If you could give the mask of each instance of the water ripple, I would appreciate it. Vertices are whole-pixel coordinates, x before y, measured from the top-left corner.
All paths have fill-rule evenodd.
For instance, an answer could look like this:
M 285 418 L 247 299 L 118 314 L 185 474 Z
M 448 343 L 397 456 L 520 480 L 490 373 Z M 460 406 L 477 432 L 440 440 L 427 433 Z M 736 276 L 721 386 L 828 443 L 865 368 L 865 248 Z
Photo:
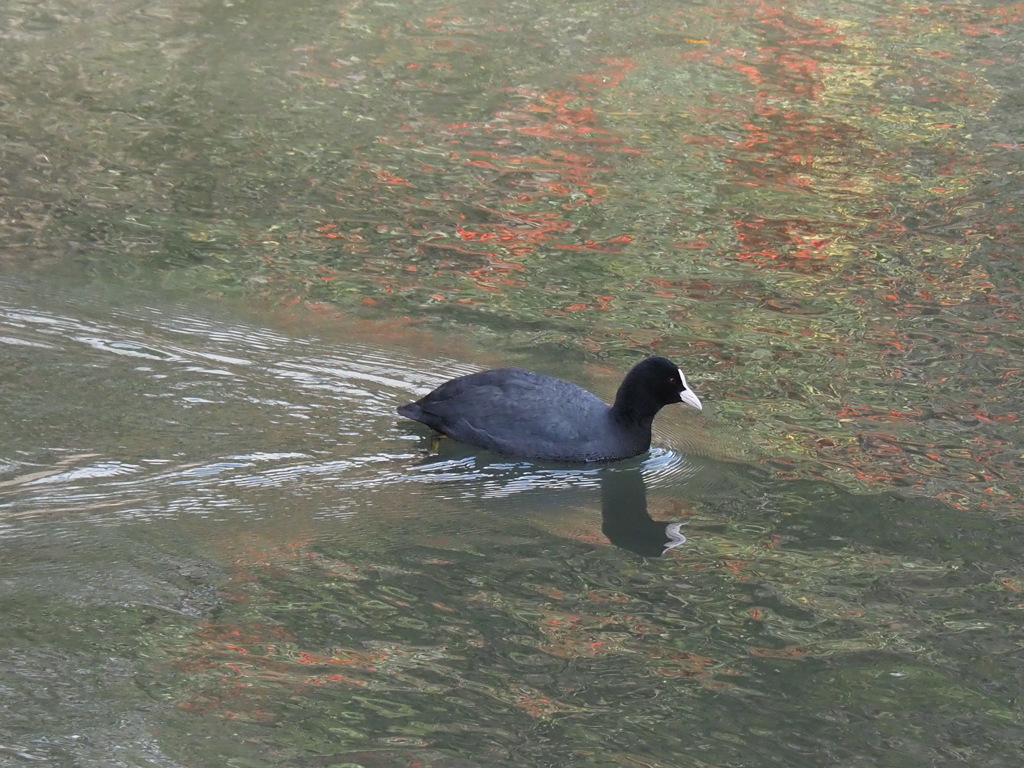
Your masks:
M 402 507 L 413 500 L 431 505 L 520 499 L 545 508 L 597 507 L 601 468 L 538 465 L 447 444 L 443 455 L 424 454 L 425 430 L 395 415 L 395 406 L 475 367 L 444 359 L 427 361 L 361 343 L 327 344 L 223 319 L 208 319 L 177 307 L 121 308 L 100 319 L 71 302 L 63 314 L 0 304 L 0 342 L 9 337 L 26 370 L 36 370 L 51 383 L 42 401 L 28 388 L 11 392 L 21 426 L 0 438 L 0 513 L 8 535 L 41 536 L 80 525 L 230 514 L 263 517 L 293 508 L 307 520 L 348 518 L 358 509 Z M 640 472 L 651 488 L 675 488 L 702 482 L 706 461 L 691 457 L 692 434 L 672 415 L 648 456 L 623 464 Z

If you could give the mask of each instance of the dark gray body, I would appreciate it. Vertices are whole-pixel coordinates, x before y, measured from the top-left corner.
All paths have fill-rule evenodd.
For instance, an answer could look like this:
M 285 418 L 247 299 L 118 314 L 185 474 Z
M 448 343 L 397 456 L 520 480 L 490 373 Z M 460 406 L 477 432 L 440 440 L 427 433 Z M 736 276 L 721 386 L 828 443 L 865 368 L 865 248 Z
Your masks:
M 666 358 L 650 357 L 633 368 L 622 383 L 613 408 L 578 385 L 556 378 L 516 368 L 490 370 L 453 379 L 417 401 L 398 407 L 398 413 L 462 442 L 522 458 L 577 462 L 611 461 L 638 455 L 650 448 L 652 419 L 663 405 L 681 401 L 680 393 L 686 390 L 680 371 Z

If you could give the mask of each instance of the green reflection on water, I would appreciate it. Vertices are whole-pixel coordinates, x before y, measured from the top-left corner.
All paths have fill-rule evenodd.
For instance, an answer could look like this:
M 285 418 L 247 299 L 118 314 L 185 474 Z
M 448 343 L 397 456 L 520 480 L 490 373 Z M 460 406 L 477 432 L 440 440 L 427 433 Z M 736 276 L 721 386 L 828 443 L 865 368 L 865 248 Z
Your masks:
M 1020 236 L 1020 215 L 1013 196 L 1015 118 L 999 106 L 1007 91 L 1005 54 L 979 55 L 979 29 L 995 39 L 1014 11 L 969 6 L 946 9 L 943 16 L 875 5 L 780 8 L 714 3 L 671 9 L 653 4 L 632 15 L 612 3 L 591 3 L 566 14 L 526 3 L 460 4 L 150 6 L 134 17 L 114 2 L 87 16 L 56 10 L 45 25 L 28 6 L 12 6 L 7 24 L 20 31 L 7 49 L 6 165 L 10 168 L 3 239 L 10 246 L 62 247 L 129 277 L 140 260 L 165 267 L 168 282 L 215 296 L 236 292 L 445 330 L 470 328 L 479 342 L 499 348 L 496 359 L 536 363 L 563 349 L 626 366 L 640 352 L 658 351 L 682 359 L 706 384 L 718 413 L 741 428 L 766 455 L 784 457 L 783 473 L 819 474 L 865 490 L 894 485 L 999 514 L 1021 502 L 1013 441 L 1021 389 L 1006 354 L 1016 354 L 1021 277 L 1008 258 Z
M 310 306 L 470 338 L 497 361 L 532 363 L 599 361 L 616 372 L 652 350 L 680 359 L 725 432 L 734 431 L 769 472 L 760 492 L 693 504 L 689 546 L 662 562 L 640 564 L 617 550 L 590 551 L 532 527 L 504 526 L 489 539 L 382 549 L 318 540 L 298 548 L 308 559 L 272 558 L 277 570 L 245 562 L 229 578 L 201 573 L 203 600 L 180 588 L 194 614 L 150 610 L 140 597 L 97 609 L 51 596 L 39 614 L 15 591 L 4 636 L 25 674 L 16 692 L 32 714 L 79 709 L 110 719 L 109 702 L 173 704 L 162 739 L 189 759 L 374 765 L 471 760 L 484 764 L 677 765 L 1020 763 L 1019 512 L 1020 297 L 1019 118 L 1019 11 L 1013 6 L 790 5 L 707 3 L 682 8 L 595 2 L 554 9 L 530 3 L 152 4 L 9 3 L 3 11 L 0 210 L 5 263 L 42 272 L 69 258 L 115 280 L 145 280 L 156 267 L 171 288 Z M 18 359 L 2 374 L 13 387 L 25 369 L 41 388 L 50 375 Z M 82 688 L 32 686 L 83 667 Z M 126 455 L 152 447 L 124 417 Z M 123 658 L 139 688 L 104 677 Z M 91 367 L 81 383 L 102 392 L 104 372 Z M 68 430 L 56 416 L 45 423 L 47 442 Z M 229 453 L 223 430 L 206 448 Z M 92 405 L 116 408 L 120 390 Z M 853 498 L 829 483 L 873 493 Z M 452 514 L 439 500 L 424 513 Z M 36 733 L 26 717 L 13 732 Z
M 1020 609 L 994 588 L 993 570 L 1010 564 L 948 551 L 949 522 L 942 507 L 914 505 L 893 497 L 856 497 L 796 483 L 783 491 L 788 511 L 728 519 L 710 508 L 690 522 L 690 545 L 668 560 L 639 564 L 610 549 L 583 550 L 545 537 L 479 554 L 472 539 L 448 534 L 446 547 L 416 542 L 372 554 L 324 539 L 271 564 L 255 561 L 232 577 L 232 595 L 216 622 L 169 651 L 191 674 L 178 691 L 180 707 L 216 712 L 282 753 L 374 750 L 400 736 L 412 756 L 473 755 L 493 765 L 547 764 L 556 744 L 562 765 L 616 764 L 618 760 L 673 764 L 715 755 L 715 761 L 765 765 L 817 765 L 830 758 L 913 766 L 965 750 L 982 763 L 1010 755 L 1017 748 L 1000 742 L 1006 729 L 1020 727 L 1009 678 L 993 677 L 992 657 L 1008 658 L 1019 651 L 1015 628 Z M 965 530 L 959 532 L 976 538 L 979 554 L 994 552 L 993 532 L 980 522 Z M 302 745 L 259 724 L 292 725 L 301 716 Z M 437 508 L 455 531 L 465 513 Z M 969 614 L 980 618 L 968 626 L 957 619 Z M 851 522 L 848 529 L 828 523 L 834 518 Z

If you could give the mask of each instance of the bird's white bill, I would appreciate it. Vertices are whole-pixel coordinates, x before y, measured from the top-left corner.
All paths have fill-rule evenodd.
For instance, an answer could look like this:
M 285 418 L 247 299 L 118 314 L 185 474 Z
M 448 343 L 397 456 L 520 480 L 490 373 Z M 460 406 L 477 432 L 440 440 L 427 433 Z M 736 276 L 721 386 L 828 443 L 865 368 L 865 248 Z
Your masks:
M 702 403 L 693 391 L 688 386 L 685 376 L 681 370 L 679 370 L 680 378 L 685 388 L 680 394 L 681 401 L 698 410 L 702 410 Z

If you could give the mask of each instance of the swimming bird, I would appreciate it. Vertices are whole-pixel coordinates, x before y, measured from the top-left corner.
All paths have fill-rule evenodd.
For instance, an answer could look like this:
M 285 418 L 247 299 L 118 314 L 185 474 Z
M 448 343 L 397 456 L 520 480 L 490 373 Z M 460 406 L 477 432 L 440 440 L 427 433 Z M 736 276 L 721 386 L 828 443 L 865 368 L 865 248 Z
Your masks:
M 689 387 L 682 371 L 668 358 L 653 355 L 635 365 L 626 375 L 611 406 L 580 386 L 557 378 L 518 368 L 504 368 L 469 374 L 448 381 L 420 399 L 397 408 L 399 414 L 422 423 L 458 441 L 519 458 L 574 462 L 603 462 L 628 458 L 649 450 L 653 419 L 664 405 L 682 402 L 701 411 L 702 403 Z

